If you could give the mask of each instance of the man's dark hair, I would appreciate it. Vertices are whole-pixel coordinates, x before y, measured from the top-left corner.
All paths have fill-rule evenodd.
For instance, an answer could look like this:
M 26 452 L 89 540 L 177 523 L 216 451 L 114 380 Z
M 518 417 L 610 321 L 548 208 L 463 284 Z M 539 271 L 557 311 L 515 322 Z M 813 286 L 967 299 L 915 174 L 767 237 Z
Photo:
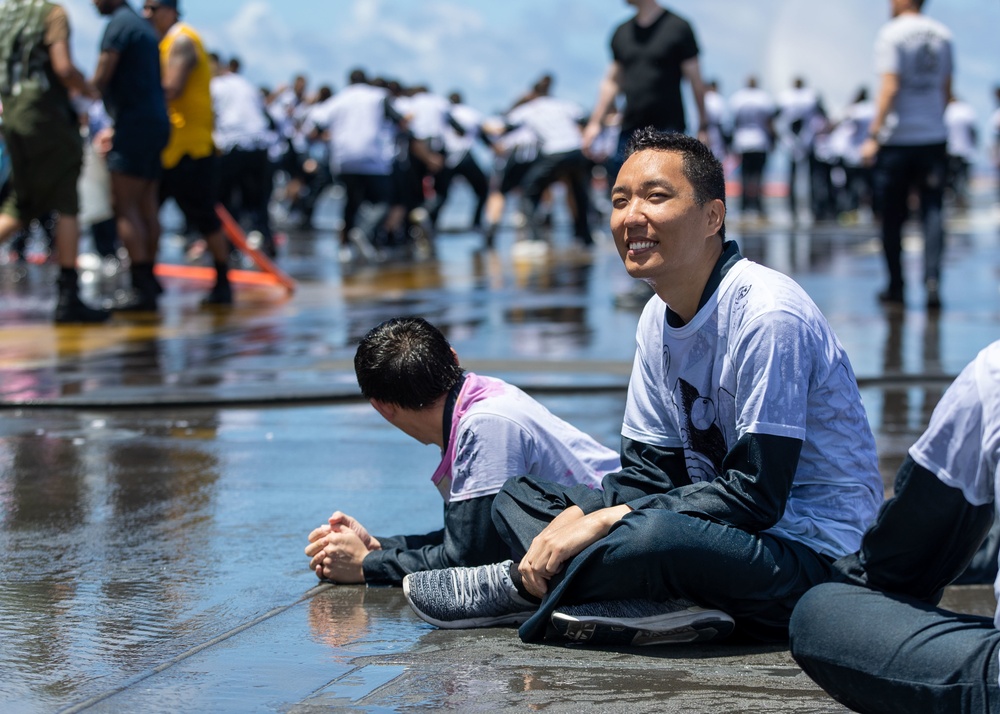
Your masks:
M 700 206 L 711 200 L 721 200 L 725 205 L 726 195 L 725 175 L 722 165 L 707 146 L 697 139 L 681 133 L 663 132 L 648 127 L 634 131 L 627 144 L 625 155 L 626 159 L 638 151 L 648 150 L 667 151 L 679 153 L 682 157 L 682 172 L 693 188 L 695 201 Z M 719 231 L 720 237 L 725 238 L 725 226 L 724 221 Z
M 355 357 L 355 371 L 362 394 L 369 399 L 374 399 L 408 409 L 421 409 L 427 407 L 461 381 L 463 373 L 445 336 L 435 327 L 422 318 L 416 317 L 392 318 L 371 329 L 360 342 Z

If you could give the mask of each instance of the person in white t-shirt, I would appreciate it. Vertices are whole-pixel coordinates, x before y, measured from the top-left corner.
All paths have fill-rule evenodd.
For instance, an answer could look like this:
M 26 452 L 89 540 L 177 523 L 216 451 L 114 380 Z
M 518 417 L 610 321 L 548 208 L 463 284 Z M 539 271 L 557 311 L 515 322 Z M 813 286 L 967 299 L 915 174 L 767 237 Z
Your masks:
M 420 618 L 445 629 L 521 622 L 520 637 L 527 642 L 543 640 L 550 625 L 564 638 L 598 644 L 652 644 L 716 639 L 736 629 L 761 641 L 783 641 L 792 609 L 802 593 L 831 576 L 833 560 L 856 550 L 883 497 L 874 441 L 848 356 L 817 306 L 791 278 L 743 258 L 734 242 L 725 240 L 725 182 L 722 167 L 708 147 L 691 137 L 648 130 L 635 133 L 612 193 L 611 230 L 629 276 L 648 282 L 655 291 L 638 322 L 636 352 L 622 429 L 622 470 L 605 476 L 601 493 L 518 479 L 507 482 L 494 501 L 494 523 L 514 553 L 512 560 L 478 568 L 455 568 L 413 574 L 404 579 L 404 594 Z
M 277 255 L 268 209 L 273 186 L 268 151 L 276 139 L 266 112 L 260 90 L 242 75 L 221 68 L 218 55 L 209 54 L 213 77 L 210 82 L 210 88 L 214 118 L 213 140 L 218 154 L 218 194 L 224 206 L 238 220 L 245 216 L 252 236 L 256 231 L 261 242 L 261 248 L 270 258 Z
M 864 537 L 860 551 L 835 563 L 838 581 L 820 585 L 802 597 L 791 619 L 791 653 L 803 670 L 838 701 L 857 711 L 909 714 L 913 712 L 999 712 L 1000 703 L 1000 607 L 993 618 L 963 614 L 937 607 L 944 588 L 963 572 L 994 522 L 1000 485 L 1000 344 L 999 340 L 984 348 L 954 381 L 935 408 L 926 431 L 911 448 L 896 477 L 895 492 Z M 1000 595 L 1000 577 L 993 586 Z
M 424 535 L 373 538 L 359 521 L 337 510 L 325 524 L 311 532 L 305 553 L 311 558 L 310 566 L 321 579 L 344 583 L 399 584 L 406 574 L 428 569 L 482 564 L 509 557 L 509 549 L 495 529 L 490 514 L 495 495 L 507 479 L 517 476 L 551 480 L 568 487 L 599 488 L 602 476 L 619 468 L 618 454 L 554 415 L 521 390 L 501 380 L 463 371 L 453 350 L 441 331 L 420 317 L 395 318 L 379 324 L 362 339 L 355 357 L 355 368 L 362 393 L 386 420 L 421 443 L 440 447 L 442 459 L 431 479 L 444 499 L 444 529 Z
M 721 94 L 717 80 L 710 80 L 706 85 L 704 101 L 706 116 L 706 128 L 707 142 L 713 153 L 720 162 L 724 162 L 729 152 L 730 136 L 729 129 L 730 123 L 729 110 L 726 100 Z
M 402 117 L 395 109 L 387 89 L 371 85 L 362 69 L 350 71 L 348 85 L 309 113 L 303 129 L 308 136 L 325 135 L 329 140 L 331 173 L 344 185 L 346 195 L 343 209 L 342 248 L 352 245 L 369 261 L 377 260 L 375 246 L 377 234 L 386 221 L 394 195 L 391 177 L 396 146 L 396 139 Z M 367 211 L 361 211 L 362 204 L 369 206 Z
M 819 94 L 806 84 L 805 80 L 800 77 L 793 80 L 793 86 L 779 95 L 778 100 L 779 114 L 776 120 L 778 132 L 789 156 L 788 193 L 789 209 L 794 222 L 798 214 L 798 178 L 801 168 L 809 180 L 809 205 L 814 218 L 818 220 L 826 217 L 818 204 L 822 204 L 823 186 L 814 180 L 816 159 L 814 149 L 814 141 L 821 123 L 816 121 L 816 116 L 824 114 Z
M 766 215 L 763 199 L 763 176 L 767 155 L 772 149 L 775 134 L 773 124 L 777 109 L 769 94 L 758 86 L 756 77 L 750 76 L 745 87 L 732 94 L 729 100 L 729 109 L 732 119 L 732 152 L 741 158 L 741 176 L 742 190 L 741 209 L 744 213 L 755 210 L 761 218 Z
M 924 278 L 926 307 L 932 310 L 941 309 L 940 285 L 942 257 L 944 246 L 943 196 L 947 169 L 945 107 L 950 96 L 954 61 L 952 35 L 945 26 L 921 13 L 925 0 L 889 0 L 892 18 L 880 31 L 875 46 L 875 62 L 880 81 L 876 102 L 876 114 L 869 128 L 869 137 L 862 149 L 863 158 L 869 162 L 875 161 L 874 178 L 877 201 L 881 211 L 881 231 L 889 283 L 878 295 L 879 302 L 899 306 L 904 304 L 904 279 L 902 263 L 902 228 L 908 216 L 911 189 L 919 190 L 924 243 Z
M 856 212 L 863 205 L 872 207 L 872 190 L 871 167 L 865 165 L 861 155 L 861 148 L 867 139 L 867 133 L 875 112 L 874 104 L 869 100 L 867 88 L 862 87 L 858 91 L 853 100 L 846 108 L 830 133 L 832 143 L 838 147 L 839 158 L 845 173 L 843 199 L 838 207 L 845 211 Z
M 588 221 L 590 200 L 589 196 L 592 162 L 584 155 L 582 130 L 586 117 L 583 108 L 573 102 L 549 96 L 549 84 L 535 86 L 538 96 L 515 107 L 505 116 L 506 130 L 528 127 L 538 138 L 539 154 L 528 168 L 522 180 L 522 208 L 527 219 L 532 241 L 541 240 L 541 219 L 538 208 L 545 190 L 560 177 L 567 181 L 573 202 L 574 237 L 583 245 L 593 244 Z
M 968 185 L 970 168 L 976 161 L 978 149 L 978 118 L 972 105 L 953 96 L 945 108 L 944 119 L 948 132 L 946 149 L 948 157 L 948 172 L 947 187 L 953 197 L 956 207 L 963 209 L 968 206 Z
M 991 149 L 992 159 L 993 165 L 997 168 L 998 174 L 997 186 L 1000 190 L 1000 85 L 994 91 L 998 107 L 995 110 L 991 117 L 990 124 L 991 130 L 993 137 L 993 143 Z
M 443 138 L 445 159 L 441 171 L 436 175 L 434 183 L 435 196 L 429 208 L 431 224 L 436 227 L 439 214 L 448 199 L 452 182 L 456 176 L 464 178 L 477 198 L 473 210 L 471 224 L 473 231 L 481 228 L 483 213 L 488 196 L 489 186 L 487 177 L 473 156 L 472 149 L 478 139 L 488 146 L 490 142 L 482 130 L 486 118 L 480 111 L 462 102 L 461 94 L 454 92 L 449 95 L 449 123 L 444 132 Z

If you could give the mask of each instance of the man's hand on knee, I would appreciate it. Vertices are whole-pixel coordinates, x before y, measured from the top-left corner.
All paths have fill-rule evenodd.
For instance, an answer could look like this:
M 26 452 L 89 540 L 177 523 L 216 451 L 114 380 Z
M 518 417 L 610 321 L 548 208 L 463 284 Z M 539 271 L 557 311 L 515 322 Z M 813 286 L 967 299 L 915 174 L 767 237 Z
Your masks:
M 604 509 L 585 515 L 576 507 L 569 509 L 555 519 L 535 538 L 518 567 L 525 589 L 534 596 L 541 598 L 548 590 L 548 581 L 563 569 L 567 561 L 606 535 L 614 523 L 631 510 L 627 505 Z M 560 522 L 564 514 L 574 509 L 581 515 L 571 514 Z

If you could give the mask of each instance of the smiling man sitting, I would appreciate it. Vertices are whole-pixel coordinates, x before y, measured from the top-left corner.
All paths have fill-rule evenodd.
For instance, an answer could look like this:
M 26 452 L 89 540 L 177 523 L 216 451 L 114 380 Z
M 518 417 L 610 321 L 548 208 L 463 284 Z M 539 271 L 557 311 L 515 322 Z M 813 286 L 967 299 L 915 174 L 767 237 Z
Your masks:
M 634 136 L 613 189 L 612 234 L 629 275 L 647 281 L 655 290 L 638 323 L 636 353 L 622 430 L 622 470 L 605 476 L 603 493 L 585 494 L 523 478 L 509 480 L 494 501 L 493 520 L 516 560 L 474 568 L 452 568 L 409 575 L 403 583 L 410 604 L 423 619 L 443 628 L 520 622 L 524 641 L 542 640 L 549 626 L 567 638 L 594 643 L 649 644 L 713 639 L 736 629 L 762 640 L 784 640 L 792 608 L 806 589 L 830 577 L 832 560 L 855 550 L 883 498 L 875 447 L 850 361 L 820 310 L 794 280 L 742 257 L 735 243 L 725 241 L 725 186 L 722 168 L 707 147 L 691 137 L 645 130 Z

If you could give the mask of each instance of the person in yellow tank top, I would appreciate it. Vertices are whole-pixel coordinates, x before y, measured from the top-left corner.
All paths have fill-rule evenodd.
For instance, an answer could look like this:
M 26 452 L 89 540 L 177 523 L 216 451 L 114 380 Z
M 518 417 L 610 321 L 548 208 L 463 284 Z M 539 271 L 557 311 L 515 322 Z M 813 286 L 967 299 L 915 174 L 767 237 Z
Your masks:
M 215 286 L 201 303 L 210 305 L 223 305 L 232 303 L 232 293 L 228 277 L 229 246 L 222 230 L 222 224 L 215 211 L 217 200 L 216 158 L 212 135 L 214 120 L 210 90 L 211 68 L 200 37 L 192 27 L 179 21 L 180 13 L 177 0 L 147 0 L 142 11 L 160 39 L 161 73 L 171 127 L 171 139 L 161 155 L 164 170 L 159 196 L 161 205 L 167 198 L 173 198 L 185 216 L 187 222 L 204 236 L 213 257 L 217 274 Z

